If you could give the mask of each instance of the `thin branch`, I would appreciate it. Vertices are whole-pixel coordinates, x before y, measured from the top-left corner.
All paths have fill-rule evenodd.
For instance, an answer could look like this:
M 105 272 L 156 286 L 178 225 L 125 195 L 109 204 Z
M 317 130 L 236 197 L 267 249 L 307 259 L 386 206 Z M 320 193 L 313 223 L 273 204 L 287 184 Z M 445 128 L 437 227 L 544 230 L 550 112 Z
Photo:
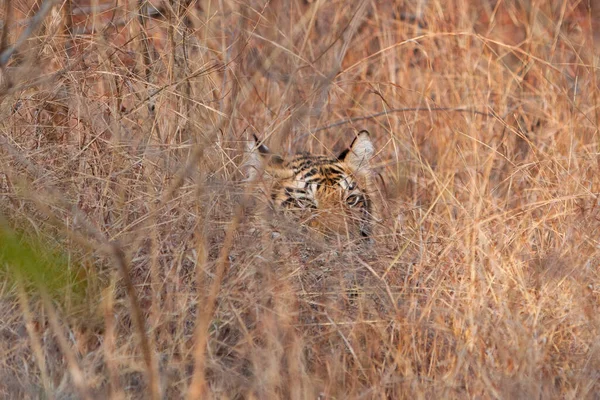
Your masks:
M 150 87 L 152 80 L 152 65 L 153 61 L 151 53 L 151 48 L 150 40 L 147 33 L 146 22 L 149 17 L 148 13 L 149 9 L 145 5 L 147 0 L 138 0 L 138 11 L 139 9 L 138 20 L 141 37 L 140 46 L 141 44 L 142 61 L 145 73 L 146 85 L 149 94 L 151 92 Z M 148 111 L 154 120 L 155 114 L 155 101 L 150 94 L 148 97 Z
M 0 52 L 4 52 L 7 46 L 9 26 L 6 22 L 2 27 L 2 32 L 0 38 Z M 12 7 L 11 0 L 5 0 L 5 9 L 4 13 L 5 21 L 12 21 Z
M 132 280 L 130 276 L 129 269 L 125 254 L 118 244 L 111 241 L 108 245 L 108 249 L 116 262 L 130 302 L 133 322 L 135 327 L 139 334 L 140 344 L 147 370 L 146 372 L 148 383 L 149 399 L 160 399 L 160 386 L 157 367 L 152 351 L 146 330 L 145 318 L 141 309 L 137 294 Z
M 65 0 L 64 4 L 62 8 L 63 14 L 63 34 L 65 38 L 64 47 L 67 58 L 72 51 L 75 45 L 73 38 L 73 29 L 72 0 Z
M 32 314 L 24 285 L 22 276 L 20 274 L 17 280 L 18 297 L 21 310 L 25 322 L 26 328 L 30 341 L 30 345 L 39 369 L 45 394 L 48 398 L 52 400 L 55 398 L 52 391 L 52 385 L 48 373 L 46 362 L 46 358 L 43 350 L 41 337 L 34 327 L 35 322 L 35 318 Z
M 311 131 L 310 134 L 314 134 L 318 132 L 350 123 L 372 119 L 388 114 L 400 112 L 423 111 L 442 111 L 463 112 L 475 114 L 490 117 L 494 117 L 493 114 L 468 108 L 440 107 L 411 107 L 409 108 L 396 108 L 387 110 L 366 116 L 355 117 L 337 121 L 331 124 L 317 128 Z
M 57 313 L 49 297 L 44 288 L 40 287 L 40 291 L 45 308 L 48 316 L 48 320 L 53 331 L 59 347 L 66 361 L 66 366 L 68 371 L 71 376 L 72 381 L 80 396 L 80 398 L 87 399 L 92 399 L 87 384 L 84 373 L 79 364 L 77 358 L 76 353 L 71 347 L 68 339 L 63 330 L 63 326 L 59 320 Z
M 2 51 L 0 55 L 0 67 L 5 66 L 8 62 L 10 58 L 19 47 L 36 31 L 43 20 L 48 13 L 53 7 L 57 0 L 46 0 L 31 20 L 31 22 L 28 27 L 24 30 L 14 44 L 14 45 Z

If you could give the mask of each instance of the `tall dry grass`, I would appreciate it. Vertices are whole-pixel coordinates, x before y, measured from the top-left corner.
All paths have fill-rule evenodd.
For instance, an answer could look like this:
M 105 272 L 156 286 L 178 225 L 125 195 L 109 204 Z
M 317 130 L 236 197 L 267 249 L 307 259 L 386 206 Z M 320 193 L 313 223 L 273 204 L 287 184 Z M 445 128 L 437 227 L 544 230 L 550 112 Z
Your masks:
M 22 248 L 0 258 L 0 395 L 5 398 L 476 398 L 597 398 L 600 391 L 600 251 L 598 99 L 598 5 L 583 2 L 487 1 L 348 2 L 336 0 L 161 2 L 35 2 L 5 0 L 0 39 L 0 208 L 4 229 Z M 359 129 L 369 129 L 378 151 L 374 168 L 385 180 L 373 195 L 379 207 L 373 244 L 356 243 L 344 236 L 316 239 L 295 225 L 263 212 L 241 170 L 246 140 L 255 132 L 281 153 L 308 151 L 330 155 L 344 148 Z

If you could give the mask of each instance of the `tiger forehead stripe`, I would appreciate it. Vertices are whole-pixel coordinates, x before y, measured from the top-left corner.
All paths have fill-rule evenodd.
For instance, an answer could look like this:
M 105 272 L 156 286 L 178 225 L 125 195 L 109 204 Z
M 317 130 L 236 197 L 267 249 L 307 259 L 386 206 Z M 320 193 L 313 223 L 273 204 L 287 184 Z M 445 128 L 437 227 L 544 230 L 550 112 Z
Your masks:
M 323 165 L 332 161 L 330 159 L 324 158 L 303 157 L 290 161 L 290 167 L 298 171 L 311 167 Z
M 343 172 L 338 166 L 332 165 L 328 165 L 322 167 L 324 173 L 330 175 L 332 174 L 337 175 L 341 175 L 344 173 Z
M 309 178 L 317 174 L 318 172 L 317 168 L 313 167 L 314 168 L 311 168 L 306 171 L 300 171 L 298 174 L 298 176 L 300 176 L 305 179 Z

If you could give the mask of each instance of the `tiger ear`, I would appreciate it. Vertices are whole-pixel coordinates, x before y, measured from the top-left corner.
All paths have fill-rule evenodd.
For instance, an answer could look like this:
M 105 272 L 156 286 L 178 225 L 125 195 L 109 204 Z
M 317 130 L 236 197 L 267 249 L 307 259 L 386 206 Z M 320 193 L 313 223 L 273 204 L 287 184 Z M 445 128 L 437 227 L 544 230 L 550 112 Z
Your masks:
M 346 164 L 352 172 L 360 174 L 368 172 L 370 169 L 370 161 L 374 154 L 374 147 L 370 138 L 368 131 L 362 130 L 357 135 L 351 144 L 349 148 L 345 149 L 338 157 L 338 159 Z
M 253 134 L 253 137 L 254 143 L 252 143 L 252 147 L 256 149 L 258 153 L 264 156 L 269 155 L 270 151 L 268 147 L 266 146 L 261 142 L 259 140 L 256 135 L 257 134 Z
M 248 179 L 253 180 L 257 178 L 258 171 L 268 172 L 269 174 L 278 176 L 285 175 L 284 162 L 283 158 L 280 156 L 272 153 L 266 145 L 264 145 L 253 133 L 253 140 L 248 142 L 247 149 L 248 157 L 248 161 L 246 162 Z

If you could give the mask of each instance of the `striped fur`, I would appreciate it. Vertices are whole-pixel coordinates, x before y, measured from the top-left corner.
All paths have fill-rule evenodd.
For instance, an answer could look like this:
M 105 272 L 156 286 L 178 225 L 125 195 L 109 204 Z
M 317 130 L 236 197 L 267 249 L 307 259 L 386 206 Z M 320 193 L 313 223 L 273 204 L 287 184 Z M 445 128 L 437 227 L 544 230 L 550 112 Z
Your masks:
M 303 222 L 319 230 L 340 233 L 350 233 L 359 232 L 361 236 L 369 236 L 371 228 L 371 201 L 367 193 L 370 171 L 370 160 L 375 152 L 367 131 L 361 131 L 349 147 L 336 158 L 324 156 L 308 155 L 299 155 L 286 159 L 273 153 L 255 137 L 249 148 L 250 154 L 248 163 L 250 180 L 259 180 L 268 183 L 269 198 L 274 208 L 297 217 Z

